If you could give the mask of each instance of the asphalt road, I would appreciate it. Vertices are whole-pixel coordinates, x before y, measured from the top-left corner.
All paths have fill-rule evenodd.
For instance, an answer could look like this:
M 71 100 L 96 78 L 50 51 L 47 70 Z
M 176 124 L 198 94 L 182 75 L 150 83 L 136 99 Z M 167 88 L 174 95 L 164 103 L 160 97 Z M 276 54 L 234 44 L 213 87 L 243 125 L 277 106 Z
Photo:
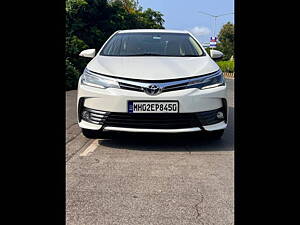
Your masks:
M 234 120 L 233 116 L 234 110 L 234 80 L 227 79 L 229 107 L 229 125 L 220 141 L 210 141 L 198 135 L 185 134 L 163 135 L 145 135 L 139 134 L 116 135 L 114 139 L 96 140 L 89 140 L 83 137 L 76 122 L 76 91 L 70 91 L 66 93 L 67 108 L 66 135 L 66 216 L 67 225 L 111 224 L 134 225 L 180 224 L 223 225 L 234 224 L 234 163 L 234 138 L 233 134 Z

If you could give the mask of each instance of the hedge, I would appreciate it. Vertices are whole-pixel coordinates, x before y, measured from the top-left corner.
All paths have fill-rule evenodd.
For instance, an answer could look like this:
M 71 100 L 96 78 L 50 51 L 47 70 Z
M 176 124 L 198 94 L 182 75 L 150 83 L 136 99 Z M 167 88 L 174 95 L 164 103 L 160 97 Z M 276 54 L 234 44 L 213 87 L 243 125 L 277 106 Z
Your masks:
M 215 62 L 218 64 L 220 68 L 223 72 L 228 72 L 233 73 L 234 71 L 234 61 L 218 61 L 220 62 Z
M 68 59 L 65 59 L 65 67 L 66 85 L 66 90 L 68 90 L 77 89 L 77 85 L 79 77 L 80 77 L 80 73 Z

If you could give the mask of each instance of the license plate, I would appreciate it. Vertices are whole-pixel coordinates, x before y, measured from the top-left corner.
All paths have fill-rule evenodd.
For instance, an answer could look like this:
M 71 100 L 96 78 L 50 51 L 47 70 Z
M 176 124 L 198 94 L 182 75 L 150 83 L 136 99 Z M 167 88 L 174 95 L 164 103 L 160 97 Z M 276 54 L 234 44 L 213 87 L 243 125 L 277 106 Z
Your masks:
M 178 101 L 157 102 L 152 102 L 134 101 L 129 101 L 128 104 L 128 112 L 131 113 L 178 113 L 179 111 L 179 105 Z

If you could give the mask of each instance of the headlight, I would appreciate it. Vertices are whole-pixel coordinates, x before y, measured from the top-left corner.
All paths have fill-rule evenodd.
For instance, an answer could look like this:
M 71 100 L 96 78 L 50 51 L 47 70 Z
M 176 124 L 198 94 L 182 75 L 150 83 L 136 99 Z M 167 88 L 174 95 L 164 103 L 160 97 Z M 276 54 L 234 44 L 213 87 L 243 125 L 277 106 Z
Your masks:
M 92 72 L 87 69 L 85 69 L 82 75 L 81 82 L 82 84 L 90 86 L 104 89 L 107 88 L 119 88 L 119 85 L 117 81 L 116 80 L 105 77 Z
M 204 89 L 211 88 L 219 86 L 224 86 L 225 84 L 225 80 L 223 74 L 221 70 L 219 70 L 216 72 L 202 77 L 191 79 L 187 86 L 187 88 L 195 88 Z

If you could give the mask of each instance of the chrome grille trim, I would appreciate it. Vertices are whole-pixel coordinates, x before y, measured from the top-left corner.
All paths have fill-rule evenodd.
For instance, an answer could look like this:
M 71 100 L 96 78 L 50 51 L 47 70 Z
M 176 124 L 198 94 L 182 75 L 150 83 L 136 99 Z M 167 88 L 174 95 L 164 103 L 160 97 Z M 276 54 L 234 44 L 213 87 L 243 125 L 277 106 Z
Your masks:
M 108 112 L 97 110 L 92 109 L 84 107 L 84 110 L 88 111 L 90 114 L 90 118 L 88 120 L 84 119 L 85 120 L 88 122 L 90 122 L 94 124 L 102 125 L 106 118 L 108 117 L 109 113 L 110 112 Z
M 139 81 L 135 81 L 123 79 L 115 78 L 115 79 L 119 84 L 121 89 L 131 90 L 133 91 L 144 92 L 144 89 L 149 87 L 150 84 L 153 84 L 157 86 L 161 89 L 161 93 L 166 92 L 178 90 L 182 90 L 188 88 L 189 84 L 193 85 L 203 83 L 206 79 L 210 79 L 214 77 L 219 75 L 223 71 L 219 70 L 215 72 L 207 75 L 202 75 L 202 76 L 184 79 L 182 79 L 174 81 L 169 81 L 165 82 L 163 81 L 159 82 L 143 81 L 144 82 Z
M 89 109 L 87 109 L 89 112 L 97 114 L 103 114 L 103 115 L 107 114 L 107 112 L 95 110 Z
M 186 79 L 182 78 L 175 80 L 176 79 L 156 81 L 146 80 L 141 80 L 143 81 L 132 79 L 128 79 L 120 78 L 112 76 L 100 74 L 89 70 L 86 71 L 89 72 L 89 73 L 103 77 L 107 79 L 111 79 L 118 82 L 120 87 L 120 89 L 142 92 L 151 85 L 155 85 L 159 87 L 162 91 L 160 93 L 178 90 L 182 90 L 188 88 L 193 85 L 198 84 L 204 83 L 206 79 L 210 79 L 216 76 L 219 76 L 222 72 L 220 69 L 216 71 L 208 74 L 207 74 L 195 77 L 187 78 Z M 98 113 L 102 113 L 100 112 L 95 112 Z
M 94 113 L 90 113 L 91 117 L 104 118 L 106 116 L 97 114 Z
M 144 88 L 142 87 L 130 84 L 122 83 L 124 82 L 119 82 L 119 85 L 121 89 L 131 90 L 136 91 L 143 92 L 144 90 Z
M 103 121 L 103 119 L 96 117 L 92 117 L 91 115 L 90 119 L 93 121 Z
M 176 85 L 172 85 L 164 87 L 163 90 L 164 92 L 168 91 L 172 91 L 184 89 L 186 88 L 189 82 L 184 82 L 186 83 L 181 83 Z

